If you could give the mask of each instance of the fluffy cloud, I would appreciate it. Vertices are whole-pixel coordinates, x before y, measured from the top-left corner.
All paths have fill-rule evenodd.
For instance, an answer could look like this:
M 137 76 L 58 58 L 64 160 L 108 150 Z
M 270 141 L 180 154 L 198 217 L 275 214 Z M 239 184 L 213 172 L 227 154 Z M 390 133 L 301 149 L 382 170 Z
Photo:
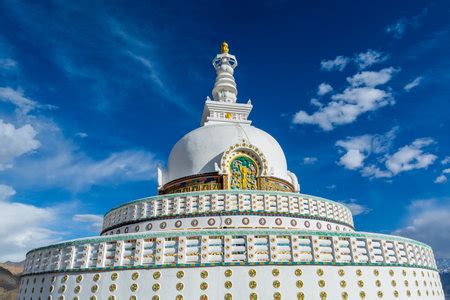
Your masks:
M 398 128 L 394 128 L 383 135 L 374 134 L 376 135 L 368 135 L 368 134 L 360 136 L 350 137 L 344 140 L 338 140 L 335 145 L 345 150 L 345 152 L 340 158 L 338 163 L 348 169 L 353 170 L 358 169 L 364 166 L 364 160 L 372 153 L 382 153 L 386 151 L 390 147 L 392 142 L 395 137 Z
M 309 165 L 311 164 L 315 164 L 318 160 L 318 158 L 316 157 L 304 157 L 303 160 L 303 164 Z
M 327 71 L 343 71 L 349 63 L 353 62 L 359 69 L 365 69 L 375 64 L 383 62 L 387 60 L 389 56 L 381 52 L 369 49 L 365 52 L 357 53 L 352 57 L 338 56 L 334 59 L 330 60 L 321 60 L 321 69 Z
M 450 164 L 450 156 L 446 156 L 443 160 L 442 158 L 441 164 L 446 165 L 446 164 Z
M 351 201 L 343 201 L 339 202 L 341 203 L 348 207 L 352 213 L 353 216 L 355 216 L 369 213 L 371 210 L 366 206 L 359 203 L 354 199 L 349 200 Z
M 431 144 L 434 142 L 431 138 L 423 138 L 419 139 L 416 139 L 412 144 L 402 147 L 396 152 L 387 159 L 386 164 L 387 169 L 391 172 L 393 176 L 401 172 L 408 171 L 415 169 L 419 169 L 426 168 L 430 165 L 433 164 L 437 157 L 436 155 L 424 152 L 422 148 Z
M 446 168 L 448 169 L 444 169 L 440 175 L 435 179 L 434 183 L 438 183 L 439 184 L 447 182 L 448 178 L 447 179 L 447 174 L 450 174 L 450 168 Z
M 390 92 L 371 87 L 351 87 L 346 89 L 341 93 L 332 96 L 332 100 L 326 105 L 319 108 L 319 110 L 311 114 L 304 111 L 300 111 L 295 114 L 293 118 L 293 124 L 308 124 L 317 125 L 322 129 L 326 131 L 331 131 L 337 126 L 354 122 L 358 117 L 360 115 L 367 112 L 376 110 L 387 105 L 393 105 L 395 102 Z
M 404 90 L 408 92 L 412 89 L 420 85 L 421 82 L 423 78 L 424 77 L 420 76 L 416 78 L 415 79 L 404 86 Z
M 0 260 L 4 261 L 8 260 L 15 261 L 23 260 L 26 252 L 31 248 L 41 246 L 55 241 L 56 233 L 46 228 L 46 224 L 54 219 L 55 215 L 55 211 L 50 208 L 40 208 L 32 205 L 16 202 L 8 201 L 15 194 L 15 190 L 9 186 L 0 184 L 0 237 Z
M 448 245 L 450 245 L 450 235 L 448 234 L 450 231 L 450 199 L 446 198 L 447 199 L 439 199 L 417 200 L 411 203 L 408 208 L 408 214 L 404 226 L 394 231 L 393 234 L 399 235 L 411 238 L 428 244 L 432 247 L 437 258 L 450 258 L 450 253 L 448 250 Z
M 73 216 L 73 221 L 84 223 L 88 223 L 89 225 L 89 230 L 97 233 L 101 232 L 103 220 L 103 217 L 99 215 L 89 214 L 77 214 Z
M 335 59 L 331 60 L 322 60 L 321 63 L 321 70 L 332 71 L 334 70 L 343 71 L 347 65 L 351 60 L 347 57 L 341 56 L 337 56 Z
M 396 136 L 398 128 L 394 128 L 384 135 L 365 135 L 352 137 L 348 137 L 344 140 L 338 140 L 335 145 L 340 148 L 341 156 L 339 159 L 338 164 L 350 170 L 360 170 L 363 177 L 378 178 L 389 178 L 395 176 L 400 173 L 417 169 L 424 169 L 433 164 L 437 157 L 436 155 L 425 152 L 424 148 L 435 142 L 429 138 L 423 138 L 417 139 L 410 144 L 399 148 L 392 154 L 389 153 L 392 147 L 392 143 Z M 367 159 L 372 155 L 371 163 L 366 163 Z
M 0 119 L 0 171 L 12 168 L 15 159 L 40 147 L 40 142 L 35 138 L 37 133 L 35 129 L 31 125 L 27 124 L 21 127 L 16 128 L 13 124 L 7 123 Z
M 354 61 L 360 69 L 364 69 L 375 64 L 377 64 L 383 62 L 387 60 L 388 56 L 378 51 L 372 50 L 373 49 L 369 49 L 365 52 L 355 55 Z
M 318 96 L 322 96 L 329 93 L 333 91 L 333 87 L 330 85 L 326 83 L 321 83 L 318 88 L 317 94 Z
M 348 77 L 347 80 L 350 84 L 350 85 L 355 87 L 360 86 L 376 87 L 376 86 L 384 84 L 391 80 L 392 77 L 398 70 L 392 67 L 388 68 L 385 68 L 379 71 L 365 71 L 358 73 L 351 77 Z

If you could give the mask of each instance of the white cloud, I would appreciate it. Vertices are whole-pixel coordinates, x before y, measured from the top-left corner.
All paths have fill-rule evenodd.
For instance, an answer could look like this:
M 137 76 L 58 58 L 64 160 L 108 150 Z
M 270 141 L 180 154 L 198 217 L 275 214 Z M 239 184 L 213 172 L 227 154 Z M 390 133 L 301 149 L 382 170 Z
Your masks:
M 84 132 L 78 132 L 77 131 L 76 136 L 80 138 L 84 138 L 88 137 L 88 134 Z
M 404 146 L 400 148 L 394 153 L 390 155 L 386 154 L 384 158 L 384 168 L 373 164 L 366 167 L 362 170 L 362 175 L 366 177 L 377 178 L 390 178 L 402 172 L 418 169 L 425 169 L 436 161 L 437 156 L 433 154 L 424 152 L 423 148 L 435 142 L 429 138 L 419 138 L 409 145 Z
M 369 49 L 365 52 L 360 53 L 356 55 L 355 56 L 354 61 L 360 69 L 364 69 L 375 64 L 383 62 L 388 58 L 388 55 L 386 55 L 378 51 L 372 50 L 373 49 Z
M 97 233 L 101 232 L 103 220 L 103 217 L 99 215 L 89 214 L 77 214 L 73 216 L 73 221 L 85 223 L 89 223 L 89 230 Z
M 317 98 L 313 98 L 310 100 L 310 104 L 317 107 L 321 107 L 323 106 L 323 102 L 322 104 Z
M 35 129 L 31 125 L 27 124 L 17 129 L 13 124 L 7 123 L 0 119 L 0 171 L 12 168 L 15 159 L 25 154 L 33 151 L 40 147 L 40 142 L 35 138 L 37 133 Z
M 367 206 L 357 203 L 357 201 L 353 199 L 349 200 L 351 201 L 342 201 L 340 202 L 349 208 L 353 216 L 355 216 L 369 213 L 372 210 L 367 207 Z
M 330 85 L 326 83 L 321 83 L 318 88 L 317 95 L 322 96 L 329 93 L 333 91 L 333 87 Z
M 362 114 L 370 111 L 374 111 L 382 107 L 389 105 L 393 105 L 395 102 L 390 92 L 375 88 L 369 87 L 346 88 L 342 93 L 333 95 L 332 100 L 326 105 L 319 108 L 319 110 L 311 114 L 304 111 L 300 111 L 295 114 L 293 118 L 293 124 L 308 124 L 317 125 L 322 129 L 329 132 L 339 125 L 348 124 L 353 122 Z
M 388 67 L 390 68 L 385 68 L 379 71 L 365 71 L 358 73 L 351 77 L 348 77 L 347 80 L 350 84 L 350 85 L 355 87 L 360 86 L 376 87 L 376 86 L 384 84 L 391 80 L 392 77 L 398 70 L 392 67 Z
M 16 106 L 20 112 L 26 114 L 31 111 L 37 108 L 39 104 L 35 101 L 31 99 L 24 96 L 23 91 L 19 90 L 16 90 L 9 87 L 0 87 L 0 101 L 10 103 Z
M 8 58 L 2 58 L 4 59 L 0 59 L 0 69 L 9 70 L 17 68 L 17 62 L 15 60 Z
M 391 172 L 393 176 L 401 172 L 408 171 L 415 169 L 421 169 L 426 168 L 430 165 L 433 164 L 437 157 L 436 155 L 424 152 L 422 148 L 431 144 L 434 142 L 431 138 L 420 138 L 422 139 L 417 139 L 410 145 L 402 147 L 396 152 L 387 159 L 386 164 L 387 169 Z
M 55 212 L 50 208 L 40 208 L 32 205 L 16 202 L 9 201 L 9 198 L 15 194 L 14 190 L 11 186 L 0 185 L 0 193 L 3 193 L 0 203 L 0 237 L 0 261 L 4 261 L 8 260 L 15 261 L 20 261 L 24 259 L 24 255 L 30 248 L 42 246 L 46 244 L 54 242 L 56 238 L 57 234 L 44 226 L 55 217 Z
M 450 231 L 450 199 L 447 198 L 443 199 L 416 200 L 411 203 L 408 208 L 408 214 L 404 226 L 394 231 L 393 234 L 404 236 L 429 244 L 433 249 L 434 253 L 437 258 L 450 258 L 450 253 L 448 250 L 450 243 L 450 235 L 448 234 Z
M 421 82 L 423 78 L 424 77 L 420 76 L 416 78 L 412 81 L 404 86 L 404 90 L 408 92 L 412 89 L 420 85 Z
M 303 164 L 315 164 L 318 160 L 318 158 L 316 157 L 304 157 L 303 160 Z
M 335 59 L 331 60 L 322 60 L 321 63 L 321 68 L 322 70 L 331 71 L 336 70 L 343 71 L 347 65 L 350 61 L 351 60 L 347 57 L 341 56 L 337 56 Z
M 344 155 L 341 156 L 338 163 L 339 164 L 350 170 L 360 169 L 364 166 L 364 162 L 367 157 L 372 153 L 382 153 L 386 151 L 390 146 L 397 132 L 397 128 L 394 128 L 382 135 L 370 135 L 366 134 L 366 135 L 352 137 L 348 137 L 344 140 L 338 140 L 335 145 L 344 149 L 345 151 Z
M 436 178 L 434 182 L 434 183 L 438 183 L 439 184 L 447 182 L 448 178 L 443 174 L 442 174 L 437 177 Z
M 450 168 L 446 168 L 448 169 L 444 169 L 440 175 L 435 179 L 434 183 L 442 184 L 443 183 L 447 182 L 448 178 L 447 178 L 446 174 L 450 174 Z
M 441 164 L 445 165 L 450 163 L 450 156 L 446 156 L 441 162 Z

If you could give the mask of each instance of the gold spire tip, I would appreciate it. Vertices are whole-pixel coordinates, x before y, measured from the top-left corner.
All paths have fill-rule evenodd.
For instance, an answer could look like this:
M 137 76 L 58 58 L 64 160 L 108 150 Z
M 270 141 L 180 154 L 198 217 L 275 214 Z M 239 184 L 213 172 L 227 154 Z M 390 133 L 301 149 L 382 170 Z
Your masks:
M 224 54 L 229 52 L 229 48 L 228 43 L 224 41 L 221 45 L 221 53 Z

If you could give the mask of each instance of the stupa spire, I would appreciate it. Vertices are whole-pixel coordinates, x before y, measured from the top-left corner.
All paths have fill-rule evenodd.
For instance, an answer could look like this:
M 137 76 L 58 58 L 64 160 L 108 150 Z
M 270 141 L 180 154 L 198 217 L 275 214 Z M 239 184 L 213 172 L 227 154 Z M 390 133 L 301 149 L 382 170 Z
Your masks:
M 217 75 L 212 94 L 214 100 L 222 102 L 235 103 L 237 99 L 238 92 L 235 80 L 233 76 L 234 70 L 237 65 L 237 58 L 233 55 L 229 54 L 229 47 L 227 42 L 223 42 L 221 46 L 221 53 L 216 55 L 213 61 L 213 65 L 216 70 Z

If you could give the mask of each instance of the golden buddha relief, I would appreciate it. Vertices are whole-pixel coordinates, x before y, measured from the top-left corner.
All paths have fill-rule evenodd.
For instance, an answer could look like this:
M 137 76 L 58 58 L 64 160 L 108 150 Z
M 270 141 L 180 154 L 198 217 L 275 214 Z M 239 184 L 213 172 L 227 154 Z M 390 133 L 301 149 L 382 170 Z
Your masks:
M 257 180 L 258 168 L 256 162 L 247 156 L 241 155 L 234 158 L 230 164 L 230 189 L 253 190 L 257 190 Z

